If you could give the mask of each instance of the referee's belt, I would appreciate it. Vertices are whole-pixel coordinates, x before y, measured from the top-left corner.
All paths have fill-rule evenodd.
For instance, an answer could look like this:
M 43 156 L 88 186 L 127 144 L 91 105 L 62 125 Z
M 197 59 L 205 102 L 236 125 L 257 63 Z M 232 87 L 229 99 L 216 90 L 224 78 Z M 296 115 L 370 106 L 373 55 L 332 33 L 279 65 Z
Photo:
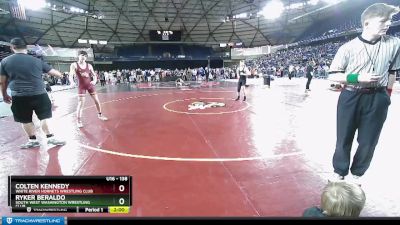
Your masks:
M 353 86 L 345 85 L 344 88 L 345 90 L 353 92 L 366 93 L 374 93 L 379 92 L 383 90 L 386 90 L 387 88 L 386 86 L 376 87 L 367 87 Z

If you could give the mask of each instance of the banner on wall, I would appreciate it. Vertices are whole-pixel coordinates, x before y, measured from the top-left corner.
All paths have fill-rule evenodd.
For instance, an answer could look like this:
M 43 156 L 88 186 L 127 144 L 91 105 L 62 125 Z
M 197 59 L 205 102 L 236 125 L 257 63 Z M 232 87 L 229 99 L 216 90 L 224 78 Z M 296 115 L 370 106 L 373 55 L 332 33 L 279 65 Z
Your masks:
M 29 51 L 33 53 L 38 56 L 42 56 L 47 59 L 57 58 L 59 60 L 76 60 L 78 56 L 78 52 L 81 50 L 87 51 L 88 55 L 88 61 L 93 61 L 94 57 L 93 50 L 92 48 L 67 48 L 53 47 L 49 45 L 45 46 L 35 45 L 27 45 L 28 51 Z
M 245 59 L 246 57 L 253 56 L 257 56 L 264 55 L 270 53 L 270 46 L 261 46 L 263 47 L 245 48 L 232 48 L 231 51 L 231 58 L 234 59 Z

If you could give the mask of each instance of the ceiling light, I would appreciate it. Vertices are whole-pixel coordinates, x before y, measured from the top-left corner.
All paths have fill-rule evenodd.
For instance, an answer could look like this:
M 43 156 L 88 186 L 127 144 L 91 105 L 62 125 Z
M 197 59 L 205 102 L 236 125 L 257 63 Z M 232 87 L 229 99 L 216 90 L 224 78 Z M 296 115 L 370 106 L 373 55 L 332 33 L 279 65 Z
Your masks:
M 46 7 L 46 3 L 45 0 L 18 0 L 18 3 L 27 9 L 34 10 L 39 10 Z
M 284 10 L 284 5 L 281 1 L 277 0 L 273 0 L 266 4 L 264 8 L 262 9 L 261 14 L 267 19 L 278 19 Z

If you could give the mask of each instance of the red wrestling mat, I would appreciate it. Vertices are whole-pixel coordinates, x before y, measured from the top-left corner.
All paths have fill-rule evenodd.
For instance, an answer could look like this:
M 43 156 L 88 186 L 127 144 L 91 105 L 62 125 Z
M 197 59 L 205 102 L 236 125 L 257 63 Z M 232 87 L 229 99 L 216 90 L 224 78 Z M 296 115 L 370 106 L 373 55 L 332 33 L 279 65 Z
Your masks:
M 22 150 L 17 147 L 27 140 L 19 124 L 13 122 L 11 117 L 0 119 L 1 131 L 1 156 L 0 211 L 2 215 L 12 215 L 7 205 L 7 175 L 133 175 L 133 205 L 129 214 L 116 215 L 106 214 L 100 216 L 274 216 L 301 216 L 304 209 L 319 204 L 321 191 L 327 182 L 326 178 L 331 171 L 331 162 L 335 141 L 335 114 L 338 93 L 328 90 L 326 85 L 318 89 L 318 81 L 314 81 L 312 91 L 306 96 L 303 88 L 305 81 L 295 79 L 290 85 L 280 84 L 278 79 L 271 89 L 247 88 L 248 101 L 234 101 L 237 87 L 160 90 L 139 91 L 106 87 L 99 94 L 104 114 L 110 120 L 101 122 L 96 116 L 96 110 L 91 99 L 87 97 L 83 118 L 84 128 L 76 128 L 75 112 L 77 101 L 75 91 L 55 93 L 56 106 L 51 126 L 57 136 L 67 141 L 67 145 L 60 147 Z M 398 130 L 395 114 L 400 113 L 393 103 L 373 163 L 368 173 L 365 190 L 368 200 L 363 216 L 399 216 L 400 197 L 393 180 L 383 176 L 399 166 L 394 161 L 400 154 L 392 148 L 395 142 L 387 137 L 391 130 Z M 69 216 L 99 216 L 91 214 L 62 214 Z M 374 183 L 385 184 L 385 193 L 378 187 Z M 392 103 L 399 97 L 393 95 Z M 191 104 L 196 108 L 190 109 Z

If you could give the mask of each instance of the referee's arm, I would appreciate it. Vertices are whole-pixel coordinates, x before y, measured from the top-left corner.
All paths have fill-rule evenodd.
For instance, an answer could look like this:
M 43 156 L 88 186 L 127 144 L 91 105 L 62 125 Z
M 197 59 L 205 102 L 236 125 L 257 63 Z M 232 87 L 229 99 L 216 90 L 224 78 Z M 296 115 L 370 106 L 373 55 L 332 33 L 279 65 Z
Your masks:
M 333 72 L 329 72 L 328 80 L 341 83 L 347 83 L 347 76 L 346 74 L 342 72 L 332 71 Z
M 396 80 L 396 74 L 397 76 L 400 72 L 400 45 L 399 47 L 396 54 L 394 61 L 391 63 L 389 71 L 388 84 L 387 88 L 388 90 L 389 95 L 391 95 L 394 84 Z
M 389 71 L 388 83 L 387 88 L 388 94 L 391 96 L 394 84 L 396 80 L 396 76 L 399 71 Z
M 346 44 L 340 47 L 337 52 L 330 66 L 330 71 L 327 73 L 329 74 L 328 79 L 329 80 L 343 84 L 348 84 L 348 81 L 349 75 L 353 75 L 350 77 L 356 76 L 357 79 L 356 79 L 358 83 L 369 83 L 378 81 L 382 75 L 377 74 L 373 73 L 350 73 L 346 72 L 346 69 L 349 63 L 352 59 L 350 57 L 349 46 Z
M 340 83 L 345 84 L 347 83 L 347 75 L 349 74 L 345 74 L 345 71 L 350 60 L 349 57 L 349 53 L 346 49 L 346 45 L 342 45 L 338 50 L 333 59 L 329 69 L 328 76 L 328 80 L 329 80 Z
M 382 75 L 373 73 L 359 73 L 361 74 L 356 74 L 357 76 L 357 82 L 360 83 L 369 83 L 378 81 Z M 330 72 L 329 75 L 328 80 L 335 81 L 333 82 L 338 82 L 343 84 L 347 84 L 348 74 L 346 74 L 342 72 Z
M 388 89 L 392 89 L 396 80 L 396 74 L 399 72 L 397 71 L 389 71 L 389 75 L 388 84 Z

